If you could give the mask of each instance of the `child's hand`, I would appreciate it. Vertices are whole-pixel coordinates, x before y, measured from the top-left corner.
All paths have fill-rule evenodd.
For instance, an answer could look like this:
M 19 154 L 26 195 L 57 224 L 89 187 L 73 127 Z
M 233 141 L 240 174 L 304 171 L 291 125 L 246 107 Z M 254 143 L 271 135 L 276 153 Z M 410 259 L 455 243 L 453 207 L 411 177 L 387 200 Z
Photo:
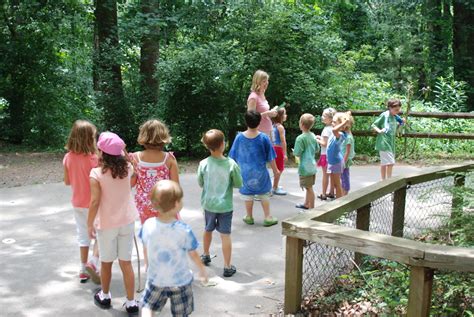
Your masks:
M 316 135 L 316 139 L 320 141 L 322 138 L 320 135 Z
M 96 237 L 96 232 L 94 227 L 92 226 L 88 226 L 88 234 L 90 239 L 95 239 Z
M 288 159 L 287 155 L 284 155 L 284 161 L 288 161 Z
M 383 128 L 379 130 L 381 131 L 378 133 L 385 133 L 389 130 L 387 128 Z

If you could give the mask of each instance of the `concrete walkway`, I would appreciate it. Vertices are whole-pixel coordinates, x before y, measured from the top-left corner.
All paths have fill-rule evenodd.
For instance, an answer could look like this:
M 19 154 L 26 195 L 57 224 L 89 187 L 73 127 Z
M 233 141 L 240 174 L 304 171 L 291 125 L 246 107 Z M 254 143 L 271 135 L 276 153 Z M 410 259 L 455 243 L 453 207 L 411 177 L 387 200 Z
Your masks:
M 76 241 L 75 227 L 70 200 L 70 189 L 62 184 L 46 184 L 4 189 L 0 189 L 0 316 L 89 316 L 127 316 L 122 307 L 125 297 L 119 266 L 114 264 L 111 289 L 113 309 L 103 312 L 93 304 L 92 293 L 98 287 L 91 282 L 80 284 L 77 277 L 78 272 L 79 254 Z M 266 228 L 262 226 L 263 214 L 259 205 L 254 206 L 255 226 L 249 226 L 243 223 L 244 205 L 236 190 L 234 194 L 233 245 L 233 261 L 238 271 L 234 277 L 227 279 L 222 278 L 223 263 L 219 236 L 215 233 L 211 251 L 216 256 L 208 270 L 211 280 L 217 282 L 217 286 L 204 288 L 195 280 L 194 285 L 195 311 L 193 316 L 267 316 L 278 313 L 282 303 L 284 291 L 284 241 L 281 234 L 281 225 Z M 181 214 L 184 221 L 190 225 L 201 242 L 204 221 L 200 206 L 200 193 L 195 174 L 182 174 L 180 178 L 184 191 L 184 208 Z M 304 201 L 304 193 L 299 189 L 296 169 L 288 169 L 283 174 L 281 183 L 289 192 L 288 196 L 272 197 L 271 202 L 272 214 L 281 220 L 299 213 L 294 204 Z M 364 166 L 351 168 L 351 178 L 353 191 L 379 181 L 379 166 Z M 396 166 L 394 175 L 400 175 L 420 171 L 420 167 Z M 321 193 L 321 173 L 317 174 L 316 193 Z M 171 316 L 168 304 L 160 316 Z M 133 263 L 136 271 L 136 254 L 134 250 Z M 317 206 L 325 203 L 317 200 Z

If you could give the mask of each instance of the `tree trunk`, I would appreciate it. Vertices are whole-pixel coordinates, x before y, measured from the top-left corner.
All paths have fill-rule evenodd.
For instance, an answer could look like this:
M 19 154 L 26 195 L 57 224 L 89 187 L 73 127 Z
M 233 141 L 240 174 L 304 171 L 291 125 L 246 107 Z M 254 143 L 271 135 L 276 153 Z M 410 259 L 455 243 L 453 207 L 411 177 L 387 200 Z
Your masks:
M 142 36 L 141 41 L 140 69 L 141 83 L 140 87 L 141 91 L 141 95 L 145 109 L 142 112 L 145 118 L 153 113 L 153 109 L 156 105 L 158 100 L 159 84 L 158 80 L 156 77 L 156 66 L 159 56 L 159 50 L 160 30 L 156 20 L 158 19 L 159 9 L 159 2 L 151 0 L 142 0 L 141 5 L 141 12 L 145 20 L 145 31 Z
M 117 13 L 117 4 L 116 0 L 96 0 L 95 15 L 98 41 L 97 50 L 94 55 L 95 59 L 99 92 L 98 93 L 98 103 L 103 111 L 104 124 L 106 129 L 118 133 L 128 144 L 133 143 L 132 131 L 133 127 L 133 121 L 131 113 L 126 103 L 123 88 L 122 81 L 121 66 L 119 61 L 120 53 Z
M 467 93 L 468 97 L 467 105 L 469 111 L 474 111 L 474 4 L 472 1 L 464 0 L 454 0 L 453 3 L 454 10 L 453 27 L 453 49 L 454 71 L 455 79 L 458 80 L 466 81 L 468 85 Z

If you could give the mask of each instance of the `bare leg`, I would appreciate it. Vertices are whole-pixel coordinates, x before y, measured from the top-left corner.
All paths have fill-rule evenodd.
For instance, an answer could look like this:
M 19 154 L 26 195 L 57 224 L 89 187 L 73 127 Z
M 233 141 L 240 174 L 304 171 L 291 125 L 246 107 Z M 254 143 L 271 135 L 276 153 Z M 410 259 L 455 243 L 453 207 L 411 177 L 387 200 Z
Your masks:
M 94 243 L 93 252 L 93 256 L 97 257 L 98 258 L 99 256 L 99 252 L 97 239 Z
M 330 191 L 329 189 L 329 194 L 334 195 L 335 191 L 335 186 L 333 182 L 332 183 L 332 179 L 331 177 L 327 177 L 329 178 L 329 185 Z
M 145 272 L 147 271 L 148 265 L 147 250 L 146 246 L 144 244 L 143 246 L 143 250 L 144 262 Z
M 113 262 L 101 262 L 101 286 L 103 293 L 107 294 L 110 290 L 111 274 Z
M 273 190 L 277 190 L 281 175 L 282 174 L 277 174 L 279 175 L 274 175 Z
M 312 186 L 308 188 L 306 188 L 306 196 L 307 206 L 306 204 L 304 205 L 310 209 L 314 208 L 315 198 L 315 196 L 314 191 Z
M 208 255 L 210 254 L 210 247 L 212 240 L 212 232 L 209 232 L 205 230 L 203 234 L 203 254 Z
M 327 167 L 322 167 L 323 174 L 322 179 L 322 196 L 324 196 L 325 197 L 327 192 L 329 181 L 329 174 L 327 172 Z
M 336 194 L 336 198 L 338 198 L 342 197 L 342 191 L 341 182 L 340 178 L 341 174 L 331 173 L 331 180 L 334 185 Z
M 267 199 L 262 199 L 261 201 L 262 209 L 263 207 L 264 217 L 265 219 L 269 219 L 271 218 L 270 211 L 270 201 Z
M 387 165 L 386 168 L 386 176 L 387 178 L 391 178 L 392 176 L 393 166 L 395 165 L 391 164 L 389 165 Z
M 253 200 L 249 200 L 245 201 L 246 212 L 248 217 L 253 218 L 253 204 L 254 204 Z
M 133 268 L 131 262 L 132 261 L 127 261 L 119 260 L 120 267 L 122 271 L 124 284 L 128 300 L 133 300 L 134 298 L 134 293 L 135 291 L 134 284 L 135 281 Z
M 381 168 L 381 179 L 384 180 L 386 179 L 386 172 L 387 170 L 386 165 L 382 165 Z
M 230 234 L 221 234 L 222 246 L 223 255 L 224 259 L 224 266 L 227 268 L 229 268 L 231 264 L 231 260 L 232 244 Z
M 85 264 L 89 261 L 88 260 L 89 247 L 80 247 L 80 253 L 81 263 Z

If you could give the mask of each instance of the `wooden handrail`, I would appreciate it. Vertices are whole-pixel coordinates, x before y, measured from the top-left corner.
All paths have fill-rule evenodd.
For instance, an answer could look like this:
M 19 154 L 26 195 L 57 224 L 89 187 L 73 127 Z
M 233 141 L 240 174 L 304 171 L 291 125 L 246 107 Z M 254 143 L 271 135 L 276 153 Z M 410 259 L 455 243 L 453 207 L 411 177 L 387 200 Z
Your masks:
M 447 119 L 453 118 L 460 119 L 474 119 L 474 112 L 414 112 L 410 111 L 409 114 L 410 117 L 419 117 L 430 118 Z M 376 116 L 380 114 L 386 110 L 351 110 L 352 116 Z M 403 112 L 400 113 L 403 115 Z

